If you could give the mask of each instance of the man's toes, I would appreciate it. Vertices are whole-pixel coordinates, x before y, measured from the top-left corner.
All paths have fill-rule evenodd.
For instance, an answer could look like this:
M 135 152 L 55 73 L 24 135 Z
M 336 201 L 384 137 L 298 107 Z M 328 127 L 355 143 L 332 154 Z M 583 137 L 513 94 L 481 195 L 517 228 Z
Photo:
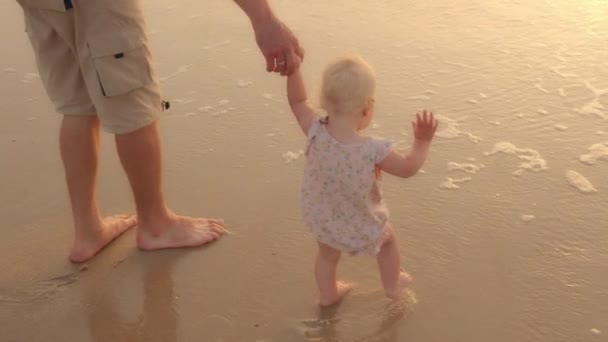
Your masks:
M 123 223 L 129 226 L 133 226 L 137 224 L 137 221 L 136 216 L 132 215 L 116 215 L 105 218 L 104 221 L 106 224 L 110 224 Z
M 208 229 L 209 233 L 214 235 L 218 235 L 218 236 L 222 235 L 222 229 L 220 229 L 217 227 L 213 226 L 209 226 Z
M 126 229 L 133 227 L 137 225 L 137 222 L 135 218 L 132 217 L 127 219 L 119 221 L 116 221 L 116 226 L 119 227 Z
M 135 216 L 131 216 L 124 221 L 130 226 L 135 226 L 137 223 L 137 217 Z
M 221 234 L 224 232 L 224 227 L 220 225 L 214 224 L 210 226 L 211 230 L 216 233 Z
M 208 220 L 209 224 L 222 226 L 226 225 L 224 223 L 224 220 L 218 219 L 210 219 Z

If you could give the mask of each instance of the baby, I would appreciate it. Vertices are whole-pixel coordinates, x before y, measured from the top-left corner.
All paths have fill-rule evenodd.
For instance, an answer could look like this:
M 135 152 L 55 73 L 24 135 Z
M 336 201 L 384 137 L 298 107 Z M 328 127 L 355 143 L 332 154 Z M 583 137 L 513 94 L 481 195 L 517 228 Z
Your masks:
M 389 214 L 381 195 L 380 184 L 381 171 L 403 178 L 412 177 L 422 167 L 438 124 L 431 112 L 424 111 L 417 113 L 416 119 L 412 124 L 415 141 L 408 155 L 403 155 L 392 148 L 389 141 L 364 135 L 363 131 L 369 126 L 374 115 L 375 75 L 370 65 L 360 57 L 346 57 L 337 60 L 327 66 L 323 74 L 321 94 L 321 107 L 327 112 L 327 117 L 319 117 L 309 103 L 301 74 L 298 70 L 288 77 L 287 86 L 289 104 L 303 132 L 307 135 L 306 160 L 301 195 L 301 209 L 304 222 L 310 229 L 318 241 L 318 253 L 315 266 L 315 278 L 320 292 L 319 305 L 328 306 L 339 302 L 353 285 L 336 280 L 337 265 L 343 251 L 352 255 L 371 255 L 376 256 L 385 293 L 390 298 L 396 298 L 412 281 L 410 275 L 401 269 L 398 243 L 393 228 L 388 222 Z

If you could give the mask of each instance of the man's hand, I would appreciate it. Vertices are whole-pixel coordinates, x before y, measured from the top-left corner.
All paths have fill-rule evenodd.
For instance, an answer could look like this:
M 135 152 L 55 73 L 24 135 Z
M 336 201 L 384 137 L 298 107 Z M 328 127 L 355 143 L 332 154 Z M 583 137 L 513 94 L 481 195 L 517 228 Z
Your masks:
M 304 49 L 300 46 L 298 41 L 289 28 L 274 16 L 270 16 L 264 21 L 258 22 L 254 27 L 256 41 L 260 49 L 266 60 L 266 68 L 268 72 L 277 72 L 284 76 L 292 74 L 299 66 L 304 57 Z

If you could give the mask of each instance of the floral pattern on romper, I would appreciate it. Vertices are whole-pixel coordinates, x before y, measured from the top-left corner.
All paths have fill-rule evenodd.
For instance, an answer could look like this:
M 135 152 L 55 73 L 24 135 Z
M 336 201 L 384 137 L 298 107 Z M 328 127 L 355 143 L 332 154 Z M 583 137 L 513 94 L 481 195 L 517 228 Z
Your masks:
M 320 118 L 313 121 L 308 133 L 308 143 L 306 151 L 306 160 L 301 193 L 301 209 L 304 222 L 319 241 L 339 250 L 353 254 L 363 254 L 374 255 L 378 253 L 383 242 L 385 226 L 389 216 L 388 210 L 382 199 L 379 173 L 376 166 L 390 153 L 392 143 L 384 139 L 370 137 L 366 141 L 351 143 L 341 143 L 331 136 L 326 128 L 328 118 Z

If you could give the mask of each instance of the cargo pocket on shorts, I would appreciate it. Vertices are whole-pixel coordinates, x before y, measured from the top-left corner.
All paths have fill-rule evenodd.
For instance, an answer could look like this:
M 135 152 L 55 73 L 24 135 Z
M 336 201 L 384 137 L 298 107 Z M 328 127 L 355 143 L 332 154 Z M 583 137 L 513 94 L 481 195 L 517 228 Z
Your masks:
M 152 82 L 152 77 L 147 52 L 139 32 L 135 31 L 124 31 L 105 35 L 95 36 L 88 40 L 88 45 L 101 90 L 102 94 L 107 97 L 117 96 L 122 95 L 142 87 Z

